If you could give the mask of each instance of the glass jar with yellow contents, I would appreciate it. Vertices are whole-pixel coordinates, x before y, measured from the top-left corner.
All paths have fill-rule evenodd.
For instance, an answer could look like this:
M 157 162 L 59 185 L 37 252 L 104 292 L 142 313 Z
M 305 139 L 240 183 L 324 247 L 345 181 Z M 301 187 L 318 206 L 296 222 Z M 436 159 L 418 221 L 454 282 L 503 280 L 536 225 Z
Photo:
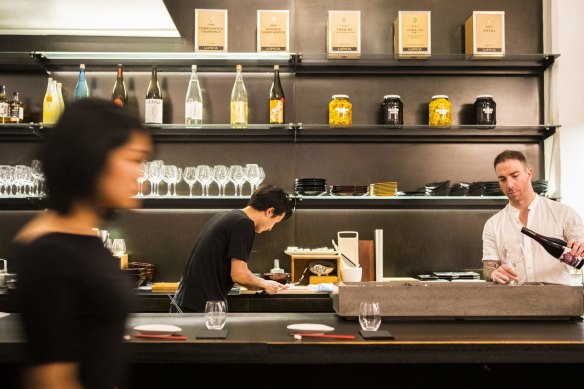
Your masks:
M 434 95 L 429 105 L 429 125 L 437 127 L 443 127 L 447 128 L 451 126 L 452 122 L 451 117 L 451 103 L 449 100 L 447 95 Z
M 352 125 L 352 105 L 349 99 L 349 95 L 339 94 L 337 95 L 333 95 L 331 100 L 329 104 L 329 126 L 334 127 L 346 127 Z

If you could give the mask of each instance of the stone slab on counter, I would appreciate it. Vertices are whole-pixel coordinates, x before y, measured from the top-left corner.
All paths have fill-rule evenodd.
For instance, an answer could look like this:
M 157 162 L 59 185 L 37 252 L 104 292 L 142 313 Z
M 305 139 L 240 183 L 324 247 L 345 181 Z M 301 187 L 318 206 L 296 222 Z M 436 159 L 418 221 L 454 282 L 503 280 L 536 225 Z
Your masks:
M 453 318 L 484 319 L 564 319 L 579 318 L 584 314 L 583 291 L 582 285 L 574 286 L 545 283 L 529 283 L 519 286 L 514 286 L 491 283 L 463 282 L 441 282 L 376 282 L 368 283 L 360 282 L 339 284 L 339 293 L 333 295 L 333 308 L 340 317 L 355 318 L 359 316 L 359 302 L 366 300 L 379 301 L 381 314 L 385 318 L 425 318 L 430 319 Z

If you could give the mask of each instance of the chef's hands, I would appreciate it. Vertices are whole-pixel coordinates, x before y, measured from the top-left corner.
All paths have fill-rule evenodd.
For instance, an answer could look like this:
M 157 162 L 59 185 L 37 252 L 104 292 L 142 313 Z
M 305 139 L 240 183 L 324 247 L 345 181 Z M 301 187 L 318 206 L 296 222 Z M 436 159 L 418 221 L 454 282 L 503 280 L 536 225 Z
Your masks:
M 287 285 L 284 285 L 276 281 L 270 280 L 265 280 L 265 285 L 263 288 L 264 292 L 271 295 L 276 294 L 279 290 L 288 288 L 287 287 Z
M 516 271 L 512 266 L 506 264 L 502 264 L 491 273 L 491 277 L 492 281 L 497 283 L 506 284 L 511 280 L 519 282 L 519 275 Z
M 567 243 L 567 247 L 571 249 L 570 254 L 574 256 L 584 256 L 584 242 L 577 241 L 573 240 L 569 240 Z

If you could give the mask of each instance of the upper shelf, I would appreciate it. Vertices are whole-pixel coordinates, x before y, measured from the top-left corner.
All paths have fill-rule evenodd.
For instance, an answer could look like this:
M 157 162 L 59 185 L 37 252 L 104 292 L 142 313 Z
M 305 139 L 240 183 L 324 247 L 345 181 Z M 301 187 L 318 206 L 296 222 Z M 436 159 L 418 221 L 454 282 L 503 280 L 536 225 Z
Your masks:
M 154 64 L 158 65 L 160 71 L 180 71 L 189 72 L 192 64 L 197 64 L 202 72 L 233 71 L 234 64 L 242 63 L 246 72 L 270 71 L 275 63 L 281 66 L 281 72 L 291 72 L 299 74 L 410 74 L 414 75 L 437 74 L 469 74 L 505 75 L 514 74 L 540 74 L 553 64 L 559 54 L 509 54 L 499 59 L 472 59 L 463 54 L 433 54 L 429 59 L 398 59 L 390 54 L 365 54 L 357 59 L 328 59 L 324 53 L 313 54 L 305 53 L 206 53 L 184 52 L 77 52 L 33 51 L 31 52 L 4 52 L 0 54 L 0 70 L 29 71 L 78 70 L 79 63 L 84 63 L 89 71 L 106 68 L 110 69 L 121 63 L 125 65 L 127 71 L 148 69 Z
M 246 129 L 231 129 L 228 124 L 217 124 L 205 125 L 201 128 L 188 128 L 180 124 L 146 125 L 156 142 L 211 142 L 216 143 L 229 142 L 234 143 L 257 142 L 283 142 L 298 143 L 307 142 L 330 143 L 348 142 L 379 143 L 538 143 L 555 134 L 558 125 L 535 125 L 499 126 L 489 128 L 473 125 L 456 125 L 447 129 L 430 127 L 426 125 L 415 125 L 396 127 L 381 125 L 356 125 L 346 128 L 332 128 L 327 125 L 304 125 L 300 123 L 291 123 L 283 128 L 273 128 L 264 124 L 252 124 Z M 28 124 L 0 124 L 0 141 L 26 141 L 33 142 L 40 141 L 51 128 L 40 123 Z

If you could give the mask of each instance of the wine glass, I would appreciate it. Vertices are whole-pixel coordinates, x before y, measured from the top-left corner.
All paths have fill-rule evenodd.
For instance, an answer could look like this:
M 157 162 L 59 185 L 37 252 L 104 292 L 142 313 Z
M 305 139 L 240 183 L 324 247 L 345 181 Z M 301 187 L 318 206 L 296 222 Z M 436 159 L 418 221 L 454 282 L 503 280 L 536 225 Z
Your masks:
M 221 330 L 224 326 L 226 322 L 227 314 L 227 310 L 225 302 L 221 300 L 214 300 L 212 301 L 207 301 L 205 308 L 205 323 L 207 328 L 213 330 Z
M 250 186 L 250 195 L 254 193 L 255 187 L 255 183 L 258 179 L 260 174 L 259 171 L 259 166 L 256 164 L 246 164 L 246 166 L 244 170 L 244 174 L 247 181 L 249 182 Z
M 209 184 L 213 181 L 212 171 L 209 165 L 198 165 L 196 170 L 197 180 L 202 183 L 203 191 L 202 195 L 204 196 L 208 196 L 208 188 Z
M 229 180 L 228 170 L 226 166 L 224 165 L 215 165 L 213 169 L 213 177 L 219 188 L 219 195 L 221 196 L 225 196 L 225 187 L 227 183 Z
M 114 239 L 112 243 L 112 252 L 114 256 L 122 256 L 126 251 L 126 247 L 125 240 L 123 239 Z
M 155 160 L 147 163 L 148 179 L 151 184 L 151 189 L 150 196 L 159 196 L 158 185 L 162 179 L 163 167 L 164 165 L 162 160 Z
M 359 308 L 359 322 L 362 330 L 367 331 L 377 331 L 380 326 L 381 322 L 381 317 L 379 303 L 374 301 L 361 301 Z
M 148 176 L 147 164 L 143 162 L 139 166 L 139 174 L 140 174 L 137 180 L 139 184 L 139 191 L 137 195 L 139 197 L 143 196 L 143 183 L 147 180 Z
M 177 196 L 176 185 L 182 181 L 183 177 L 183 169 L 180 167 L 177 168 L 178 172 L 177 176 L 174 182 L 173 181 L 174 188 L 173 192 L 173 196 Z
M 229 179 L 233 182 L 235 187 L 235 191 L 234 195 L 237 196 L 242 196 L 242 188 L 244 181 L 245 183 L 245 178 L 243 168 L 241 165 L 231 165 L 229 171 Z
M 511 268 L 518 274 L 519 281 L 513 280 L 512 278 L 509 282 L 509 285 L 521 285 L 525 283 L 526 279 L 526 271 L 525 260 L 523 252 L 523 245 L 521 240 L 517 239 L 507 239 L 503 245 L 503 249 L 504 257 L 501 264 Z
M 41 195 L 40 186 L 41 188 L 42 181 L 44 181 L 44 174 L 42 170 L 42 162 L 39 160 L 33 160 L 31 163 L 31 173 L 34 180 L 34 193 L 35 195 L 40 197 Z
M 197 181 L 196 171 L 196 167 L 186 167 L 184 170 L 183 177 L 184 181 L 189 185 L 189 197 L 193 197 L 192 190 L 193 186 Z
M 164 165 L 163 167 L 162 174 L 162 178 L 167 185 L 167 196 L 171 196 L 171 189 L 172 185 L 176 180 L 178 176 L 178 171 L 177 166 L 173 165 Z

